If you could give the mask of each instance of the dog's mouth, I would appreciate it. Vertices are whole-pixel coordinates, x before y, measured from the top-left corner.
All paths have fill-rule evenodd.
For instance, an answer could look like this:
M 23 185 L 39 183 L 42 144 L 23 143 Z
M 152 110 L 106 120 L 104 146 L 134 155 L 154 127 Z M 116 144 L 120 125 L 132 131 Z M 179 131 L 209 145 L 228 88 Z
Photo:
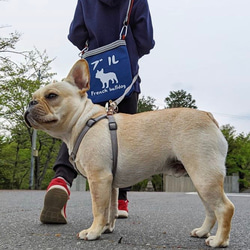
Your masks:
M 27 110 L 24 115 L 24 118 L 25 122 L 30 129 L 32 126 L 28 119 L 28 115 L 29 113 Z
M 50 124 L 58 123 L 56 122 L 59 120 L 55 119 L 51 119 L 53 120 L 47 120 L 43 121 L 43 123 Z
M 54 124 L 58 122 L 58 119 L 50 117 L 51 118 L 40 117 L 39 120 L 37 116 L 37 119 L 35 119 L 31 116 L 29 111 L 26 111 L 24 115 L 25 123 L 26 121 L 27 126 L 31 128 L 32 126 L 33 128 L 35 124 Z

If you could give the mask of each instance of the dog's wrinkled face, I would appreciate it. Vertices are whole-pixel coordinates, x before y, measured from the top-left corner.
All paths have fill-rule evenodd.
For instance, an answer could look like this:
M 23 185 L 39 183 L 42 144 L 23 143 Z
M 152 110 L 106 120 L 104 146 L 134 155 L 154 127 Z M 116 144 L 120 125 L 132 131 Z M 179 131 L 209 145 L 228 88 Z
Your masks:
M 80 104 L 86 95 L 86 91 L 88 91 L 89 87 L 89 74 L 87 62 L 84 60 L 79 60 L 72 68 L 70 72 L 66 78 L 61 82 L 54 82 L 49 84 L 44 87 L 39 89 L 35 92 L 27 110 L 24 115 L 25 120 L 28 126 L 46 131 L 45 132 L 58 130 L 62 131 L 66 131 L 64 126 L 68 126 L 75 115 L 75 107 L 79 107 Z
M 54 82 L 48 85 L 43 88 L 36 91 L 33 95 L 33 100 L 29 104 L 29 106 L 25 114 L 25 119 L 28 125 L 37 129 L 44 127 L 48 124 L 50 127 L 54 124 L 55 125 L 60 121 L 61 116 L 63 116 L 67 109 L 68 105 L 66 105 L 67 98 L 73 94 L 76 91 L 74 86 L 64 80 L 63 82 Z

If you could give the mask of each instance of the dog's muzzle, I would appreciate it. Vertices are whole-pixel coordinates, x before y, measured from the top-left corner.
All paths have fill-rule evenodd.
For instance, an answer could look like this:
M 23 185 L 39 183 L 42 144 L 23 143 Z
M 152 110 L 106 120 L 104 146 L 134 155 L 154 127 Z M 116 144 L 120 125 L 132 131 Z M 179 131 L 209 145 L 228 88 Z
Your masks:
M 24 114 L 24 118 L 25 122 L 27 125 L 27 126 L 31 128 L 32 126 L 29 121 L 28 118 L 29 113 L 30 115 L 30 111 L 36 104 L 37 106 L 38 102 L 34 100 L 32 100 L 29 104 L 29 105 L 27 109 Z
M 27 110 L 24 114 L 24 119 L 26 124 L 30 129 L 32 127 L 27 117 L 29 115 L 29 111 Z

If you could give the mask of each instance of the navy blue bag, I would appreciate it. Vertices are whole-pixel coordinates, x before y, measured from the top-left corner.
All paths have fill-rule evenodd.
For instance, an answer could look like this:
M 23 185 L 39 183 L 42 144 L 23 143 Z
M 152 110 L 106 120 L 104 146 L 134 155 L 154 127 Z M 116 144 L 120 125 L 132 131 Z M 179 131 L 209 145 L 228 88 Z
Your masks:
M 115 101 L 118 98 L 123 95 L 127 88 L 130 87 L 127 91 L 126 95 L 129 95 L 133 90 L 132 77 L 130 61 L 127 49 L 125 40 L 117 40 L 117 41 L 102 47 L 84 53 L 82 58 L 86 59 L 89 65 L 90 75 L 90 89 L 88 93 L 89 98 L 95 103 L 105 102 L 111 100 Z
M 81 52 L 81 57 L 88 61 L 90 73 L 90 89 L 88 93 L 89 98 L 94 102 L 92 103 L 98 103 L 110 101 L 115 101 L 117 105 L 124 97 L 129 95 L 133 91 L 134 87 L 134 82 L 136 81 L 138 74 L 132 79 L 131 67 L 125 39 L 129 22 L 129 18 L 132 7 L 131 0 L 129 0 L 129 4 L 127 13 L 120 35 L 120 39 L 109 44 L 98 48 L 93 50 L 87 51 L 87 47 Z

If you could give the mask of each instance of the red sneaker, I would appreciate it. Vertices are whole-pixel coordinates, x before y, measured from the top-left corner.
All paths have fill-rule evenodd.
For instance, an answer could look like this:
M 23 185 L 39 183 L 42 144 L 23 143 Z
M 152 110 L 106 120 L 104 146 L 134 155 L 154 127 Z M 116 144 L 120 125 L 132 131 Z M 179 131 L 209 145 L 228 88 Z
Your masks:
M 47 192 L 45 196 L 44 202 L 44 206 L 40 216 L 40 221 L 45 224 L 65 224 L 67 223 L 66 216 L 66 205 L 70 195 L 70 192 L 66 182 L 63 178 L 54 178 L 50 183 L 47 189 Z
M 118 200 L 118 218 L 128 218 L 128 205 L 129 201 L 127 200 Z

